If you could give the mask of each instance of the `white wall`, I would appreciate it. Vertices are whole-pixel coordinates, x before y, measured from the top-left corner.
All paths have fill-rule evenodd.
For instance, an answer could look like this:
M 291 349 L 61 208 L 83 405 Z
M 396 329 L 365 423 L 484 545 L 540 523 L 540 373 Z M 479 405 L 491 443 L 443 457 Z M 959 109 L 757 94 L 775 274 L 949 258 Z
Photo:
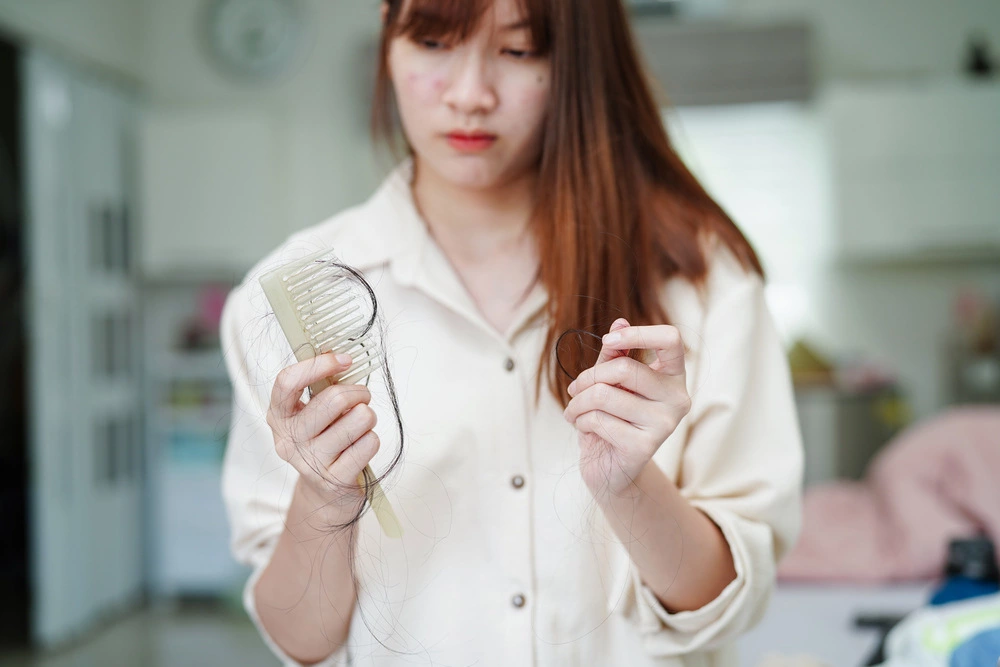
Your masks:
M 143 78 L 142 57 L 143 4 L 137 0 L 0 0 L 0 27 L 27 41 L 45 46 L 54 52 L 78 59 L 137 82 Z
M 947 371 L 944 346 L 952 320 L 952 299 L 962 288 L 973 288 L 1000 302 L 1000 267 L 983 263 L 912 266 L 848 266 L 838 262 L 833 245 L 836 234 L 827 140 L 823 127 L 822 92 L 815 104 L 786 109 L 766 120 L 760 111 L 742 115 L 723 110 L 690 112 L 682 123 L 703 146 L 700 166 L 711 186 L 761 252 L 770 280 L 769 297 L 787 340 L 802 335 L 836 357 L 864 356 L 884 364 L 899 374 L 918 417 L 932 414 L 947 402 Z M 821 84 L 849 81 L 941 81 L 959 76 L 969 34 L 985 35 L 995 57 L 1000 60 L 1000 1 L 982 0 L 727 0 L 728 12 L 735 18 L 761 21 L 793 17 L 808 20 L 816 29 L 815 69 Z M 802 159 L 798 174 L 766 160 Z M 753 140 L 765 151 L 776 151 L 755 167 Z M 783 115 L 781 131 L 767 125 Z M 728 116 L 729 134 L 717 130 Z
M 1000 304 L 1000 263 L 845 264 L 837 253 L 837 212 L 825 95 L 807 105 L 788 103 L 682 109 L 669 115 L 674 138 L 685 159 L 757 248 L 768 277 L 768 301 L 787 344 L 801 336 L 837 359 L 864 358 L 884 366 L 898 375 L 917 416 L 931 415 L 948 401 L 946 344 L 952 330 L 954 297 L 964 288 L 975 288 Z M 953 219 L 940 221 L 942 225 L 957 225 L 964 211 L 955 209 Z
M 276 149 L 257 157 L 267 161 L 275 182 L 273 208 L 277 213 L 270 228 L 256 223 L 239 242 L 250 248 L 249 255 L 261 255 L 279 242 L 292 230 L 311 225 L 368 196 L 382 174 L 372 157 L 368 135 L 368 99 L 374 64 L 370 51 L 378 29 L 378 4 L 368 0 L 305 0 L 310 33 L 303 57 L 290 74 L 271 83 L 251 84 L 235 81 L 217 71 L 199 40 L 198 27 L 204 3 L 199 0 L 140 0 L 146 4 L 145 71 L 149 105 L 160 118 L 170 118 L 175 128 L 187 116 L 202 124 L 206 115 L 222 118 L 230 111 L 242 117 L 251 114 L 270 131 L 269 145 Z M 240 193 L 231 189 L 218 192 L 220 198 L 237 197 Z

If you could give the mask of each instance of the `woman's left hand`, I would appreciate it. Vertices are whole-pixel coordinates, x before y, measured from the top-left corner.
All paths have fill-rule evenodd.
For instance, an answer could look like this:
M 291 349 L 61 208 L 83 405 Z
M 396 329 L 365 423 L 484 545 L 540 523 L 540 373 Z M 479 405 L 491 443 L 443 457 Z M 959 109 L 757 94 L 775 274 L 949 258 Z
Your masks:
M 602 341 L 603 345 L 596 365 L 579 375 L 568 388 L 571 399 L 564 413 L 564 418 L 578 429 L 581 452 L 581 475 L 592 493 L 621 495 L 651 460 L 653 455 L 690 410 L 691 401 L 686 386 L 683 342 L 677 328 L 669 325 L 631 326 L 625 319 L 617 319 Z M 630 349 L 643 349 L 655 352 L 655 360 L 648 364 L 626 357 Z

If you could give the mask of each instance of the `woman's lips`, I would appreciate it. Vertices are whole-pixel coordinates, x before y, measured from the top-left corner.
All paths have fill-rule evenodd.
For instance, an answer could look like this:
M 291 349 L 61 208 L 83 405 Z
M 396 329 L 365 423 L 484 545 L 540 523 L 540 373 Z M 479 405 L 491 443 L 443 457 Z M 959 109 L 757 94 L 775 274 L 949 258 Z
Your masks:
M 485 133 L 474 133 L 470 134 L 460 133 L 451 133 L 447 135 L 448 143 L 457 151 L 470 153 L 483 151 L 491 147 L 496 140 L 498 136 Z

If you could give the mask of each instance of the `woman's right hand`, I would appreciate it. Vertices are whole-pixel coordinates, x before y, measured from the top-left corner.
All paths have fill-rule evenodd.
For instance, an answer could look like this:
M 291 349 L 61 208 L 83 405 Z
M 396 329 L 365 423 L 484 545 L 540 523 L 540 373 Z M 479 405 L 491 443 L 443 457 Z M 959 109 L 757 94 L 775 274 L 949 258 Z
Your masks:
M 304 389 L 316 381 L 341 373 L 351 365 L 350 356 L 325 353 L 287 367 L 279 373 L 273 387 L 266 421 L 272 430 L 277 454 L 296 469 L 300 476 L 299 484 L 313 501 L 316 510 L 342 517 L 352 518 L 364 500 L 364 490 L 358 483 L 358 477 L 379 449 L 379 438 L 372 430 L 378 419 L 369 405 L 371 394 L 365 386 L 333 384 L 304 402 L 301 398 Z

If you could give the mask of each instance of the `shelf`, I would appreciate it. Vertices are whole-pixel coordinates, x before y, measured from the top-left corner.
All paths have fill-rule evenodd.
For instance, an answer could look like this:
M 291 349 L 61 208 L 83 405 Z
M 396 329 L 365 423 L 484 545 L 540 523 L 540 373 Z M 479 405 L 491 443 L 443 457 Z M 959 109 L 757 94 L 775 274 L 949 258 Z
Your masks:
M 958 265 L 979 264 L 990 266 L 1000 264 L 1000 245 L 981 244 L 970 246 L 946 246 L 908 250 L 903 249 L 866 252 L 854 251 L 842 253 L 838 260 L 842 265 L 853 267 L 930 267 L 935 266 L 946 267 Z
M 207 408 L 199 407 L 177 407 L 169 406 L 161 407 L 157 415 L 165 431 L 184 429 L 215 432 L 228 430 L 231 421 L 232 413 L 231 405 Z
M 224 380 L 228 382 L 229 378 L 222 353 L 218 350 L 210 350 L 187 352 L 170 352 L 162 354 L 154 366 L 156 379 L 163 380 L 181 379 L 186 380 Z

